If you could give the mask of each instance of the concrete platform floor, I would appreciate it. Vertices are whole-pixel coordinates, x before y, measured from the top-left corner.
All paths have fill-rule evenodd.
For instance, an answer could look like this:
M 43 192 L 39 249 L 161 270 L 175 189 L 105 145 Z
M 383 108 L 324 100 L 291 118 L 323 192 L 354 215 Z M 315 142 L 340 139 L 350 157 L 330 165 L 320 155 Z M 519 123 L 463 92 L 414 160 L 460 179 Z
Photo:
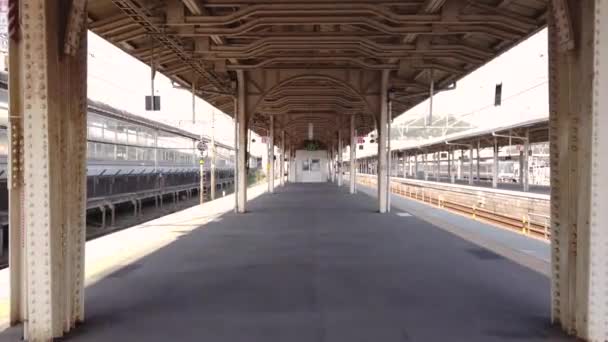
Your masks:
M 249 202 L 250 213 L 239 215 L 228 212 L 194 229 L 180 228 L 180 220 L 136 231 L 142 239 L 159 228 L 178 236 L 173 241 L 105 276 L 89 286 L 86 293 L 87 322 L 66 337 L 65 341 L 122 341 L 301 342 L 485 341 L 569 341 L 549 323 L 549 280 L 544 276 L 416 218 L 395 212 L 384 215 L 375 212 L 376 201 L 364 194 L 352 195 L 332 184 L 291 184 L 273 194 L 265 194 Z M 14 340 L 18 330 L 13 328 L 0 333 L 0 340 Z

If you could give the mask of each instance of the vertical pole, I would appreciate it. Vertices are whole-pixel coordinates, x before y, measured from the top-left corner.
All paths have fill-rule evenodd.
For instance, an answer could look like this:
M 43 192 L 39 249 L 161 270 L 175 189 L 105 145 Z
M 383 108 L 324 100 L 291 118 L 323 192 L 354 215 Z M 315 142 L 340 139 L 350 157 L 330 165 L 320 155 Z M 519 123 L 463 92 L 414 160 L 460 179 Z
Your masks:
M 405 178 L 406 172 L 406 152 L 404 151 L 400 153 L 398 153 L 398 157 L 400 154 L 399 161 L 399 168 L 397 171 L 397 176 L 403 178 Z
M 388 196 L 387 169 L 388 157 L 387 159 L 388 125 L 389 116 L 388 109 L 388 85 L 390 73 L 387 69 L 381 72 L 380 109 L 380 113 L 378 133 L 378 175 L 377 180 L 379 196 L 379 209 L 380 213 L 386 213 L 388 205 L 387 200 Z
M 418 154 L 417 151 L 415 155 L 414 168 L 414 179 L 418 179 L 418 175 L 419 169 L 418 170 L 419 164 L 418 159 Z
M 388 113 L 387 128 L 387 166 L 388 170 L 387 177 L 387 190 L 386 194 L 387 198 L 386 203 L 387 201 L 387 212 L 390 212 L 391 208 L 391 186 L 392 164 L 391 137 L 392 113 L 392 100 L 390 95 L 387 96 L 388 104 L 387 109 Z
M 341 124 L 341 120 L 340 120 L 338 132 L 338 150 L 337 154 L 338 158 L 337 167 L 337 182 L 340 188 L 343 184 L 343 175 L 342 177 L 343 169 L 343 147 L 342 134 L 340 124 Z
M 246 76 L 244 71 L 237 71 L 238 103 L 237 109 L 238 123 L 238 153 L 237 157 L 238 161 L 238 178 L 237 189 L 238 187 L 237 198 L 238 202 L 237 209 L 239 213 L 245 213 L 246 211 L 247 194 L 248 174 L 247 175 L 248 159 L 247 149 L 248 143 L 248 122 L 246 102 Z
M 455 183 L 455 170 L 453 170 L 451 171 L 451 175 L 450 177 L 451 183 Z M 452 164 L 454 164 L 455 160 L 455 152 L 452 148 L 450 152 L 450 153 L 452 161 Z M 453 169 L 453 165 L 452 166 Z
M 275 166 L 274 141 L 274 115 L 270 115 L 270 119 L 269 140 L 268 138 L 269 144 L 269 163 L 270 167 L 269 174 L 269 192 L 274 193 Z
M 480 140 L 477 140 L 477 144 L 476 153 L 477 154 L 476 167 L 477 180 L 480 181 L 481 181 L 480 174 Z
M 451 153 L 452 151 L 451 147 L 448 147 L 447 158 L 447 172 L 448 180 L 451 181 L 452 177 L 452 169 L 451 171 L 452 165 L 452 160 L 451 162 L 452 157 Z
M 25 71 L 23 65 L 23 42 L 14 34 L 9 34 L 9 111 L 10 115 L 9 120 L 8 134 L 10 146 L 8 153 L 8 173 L 7 182 L 9 201 L 9 251 L 10 305 L 10 325 L 16 325 L 26 320 L 26 261 L 27 247 L 25 239 L 25 232 L 23 212 L 24 194 L 24 180 L 22 170 L 22 160 L 24 151 L 23 140 L 23 122 L 24 118 L 23 103 L 23 79 Z M 18 23 L 19 18 L 14 18 L 9 31 L 13 32 L 16 28 L 12 25 Z M 12 4 L 19 6 L 18 1 Z
M 425 152 L 423 155 L 423 164 L 424 180 L 427 181 L 428 181 L 428 154 L 425 150 Z
M 11 2 L 19 11 L 19 17 L 12 17 L 10 32 L 10 65 L 9 99 L 11 114 L 10 122 L 9 189 L 9 211 L 16 216 L 10 218 L 11 240 L 15 240 L 10 250 L 11 278 L 11 323 L 24 322 L 24 339 L 32 341 L 50 341 L 61 336 L 84 319 L 84 266 L 86 199 L 87 38 L 85 24 L 86 2 L 74 2 L 70 9 L 60 8 L 57 3 L 43 0 Z M 22 214 L 20 223 L 13 222 Z M 14 213 L 18 207 L 20 214 Z
M 199 161 L 199 204 L 203 204 L 205 200 L 205 181 L 204 160 L 203 155 L 201 150 Z M 192 102 L 191 100 L 192 118 L 192 123 L 194 127 L 196 124 L 196 112 L 195 101 L 196 97 L 195 96 L 196 88 L 195 86 L 196 82 L 192 82 L 191 94 Z M 200 138 L 200 142 L 204 142 L 203 126 L 201 123 Z
M 608 236 L 606 228 L 608 221 L 608 204 L 606 176 L 608 172 L 608 160 L 606 156 L 608 123 L 606 95 L 608 91 L 608 72 L 606 58 L 608 51 L 608 0 L 581 0 L 574 2 L 550 1 L 547 13 L 549 44 L 549 126 L 551 181 L 551 314 L 553 323 L 558 324 L 567 332 L 589 341 L 608 341 L 608 296 L 608 260 L 607 256 Z M 529 146 L 524 146 L 523 156 L 524 164 Z M 526 164 L 521 171 L 525 180 Z
M 286 151 L 285 156 L 286 154 L 286 173 L 287 171 L 286 183 L 289 183 L 290 181 L 289 176 L 290 178 L 291 171 L 290 173 L 291 157 L 291 145 L 289 145 L 287 150 Z
M 241 103 L 239 99 L 239 95 L 238 93 L 234 100 L 234 156 L 234 163 L 233 180 L 234 198 L 235 202 L 234 207 L 235 214 L 239 212 L 239 203 L 238 198 L 239 186 L 238 188 L 239 180 L 239 135 L 238 114 Z M 237 75 L 238 78 L 238 72 Z
M 441 154 L 440 152 L 436 152 L 435 157 L 436 155 L 436 181 L 439 182 L 441 181 L 440 170 L 441 172 L 441 162 L 440 157 L 441 159 Z
M 356 148 L 357 144 L 355 130 L 355 116 L 351 114 L 350 121 L 350 133 L 351 137 L 350 150 L 350 193 L 353 194 L 356 192 L 356 176 L 357 172 L 356 165 Z
M 284 187 L 284 177 L 285 151 L 285 132 L 283 129 L 281 132 L 281 149 L 279 169 L 280 175 L 280 185 Z
M 493 189 L 498 187 L 498 176 L 499 162 L 498 149 L 499 149 L 497 137 L 494 137 L 493 154 L 492 185 Z
M 215 133 L 215 109 L 212 109 L 211 133 L 211 143 L 210 150 L 211 154 L 210 167 L 210 199 L 213 200 L 216 198 L 216 156 Z
M 205 200 L 205 180 L 204 163 L 204 159 L 202 155 L 201 154 L 199 161 L 199 204 L 203 204 Z M 203 141 L 203 137 L 201 134 L 201 141 Z
M 395 154 L 396 163 L 395 170 L 395 177 L 397 177 L 402 178 L 405 168 L 405 162 L 404 153 L 401 151 L 396 151 Z
M 462 179 L 462 168 L 463 164 L 464 152 L 461 148 L 460 150 L 458 162 L 457 171 L 457 179 L 460 180 Z
M 520 151 L 519 160 L 519 182 L 521 185 L 523 191 L 524 185 L 524 159 L 525 143 L 522 151 Z
M 332 141 L 330 152 L 330 157 L 331 173 L 330 175 L 331 179 L 331 183 L 336 182 L 336 172 L 335 152 L 335 143 L 336 142 Z
M 586 337 L 590 340 L 608 340 L 608 307 L 606 300 L 608 285 L 608 262 L 607 258 L 608 234 L 606 230 L 608 223 L 608 182 L 606 176 L 608 172 L 608 112 L 608 66 L 606 62 L 608 51 L 608 1 L 604 0 L 595 0 L 595 14 L 580 15 L 585 18 L 585 25 L 591 26 L 592 19 L 586 16 L 595 16 L 594 38 L 595 44 L 593 53 L 594 57 L 594 73 L 581 73 L 582 78 L 594 74 L 592 105 L 590 115 L 592 119 L 590 127 L 592 132 L 584 142 L 585 148 L 589 151 L 590 159 L 585 161 L 591 176 L 586 182 L 582 180 L 584 186 L 589 189 L 588 193 L 583 193 L 587 199 L 579 204 L 583 209 L 585 204 L 590 202 L 589 212 L 582 211 L 581 225 L 589 217 L 589 230 L 580 233 L 588 236 L 588 240 L 580 246 L 583 251 L 587 245 L 589 252 L 587 259 L 580 258 L 577 263 L 579 268 L 578 281 L 578 287 L 586 290 L 579 291 L 579 302 L 577 306 L 579 317 L 587 315 L 589 321 L 577 322 L 578 326 L 588 323 L 588 331 L 577 326 L 577 331 L 580 337 Z M 527 137 L 529 142 L 529 131 Z
M 154 171 L 155 173 L 159 173 L 158 156 L 159 152 L 158 145 L 158 141 L 159 131 L 160 130 L 156 129 L 154 131 L 154 156 L 153 154 L 154 160 Z
M 469 185 L 474 185 L 473 172 L 473 148 L 472 144 L 469 148 Z
M 523 191 L 528 193 L 529 189 L 529 158 L 530 152 L 529 133 L 529 129 L 526 129 L 526 138 L 524 142 L 524 146 L 523 167 L 522 173 L 523 175 Z

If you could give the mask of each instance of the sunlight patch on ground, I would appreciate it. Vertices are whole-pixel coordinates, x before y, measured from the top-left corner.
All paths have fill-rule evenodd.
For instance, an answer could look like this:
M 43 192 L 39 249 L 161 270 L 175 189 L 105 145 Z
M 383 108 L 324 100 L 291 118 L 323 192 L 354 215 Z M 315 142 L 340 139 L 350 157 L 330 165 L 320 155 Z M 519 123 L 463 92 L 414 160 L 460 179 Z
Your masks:
M 214 201 L 199 205 L 141 224 L 87 242 L 86 247 L 85 267 L 86 273 L 85 287 L 92 285 L 116 271 L 127 266 L 148 255 L 166 246 L 208 223 L 221 220 L 221 216 L 233 210 L 234 202 L 233 194 Z M 8 325 L 10 308 L 9 299 L 10 294 L 9 283 L 9 269 L 0 270 L 0 328 Z M 252 200 L 265 192 L 267 187 L 265 183 L 248 188 L 248 200 Z

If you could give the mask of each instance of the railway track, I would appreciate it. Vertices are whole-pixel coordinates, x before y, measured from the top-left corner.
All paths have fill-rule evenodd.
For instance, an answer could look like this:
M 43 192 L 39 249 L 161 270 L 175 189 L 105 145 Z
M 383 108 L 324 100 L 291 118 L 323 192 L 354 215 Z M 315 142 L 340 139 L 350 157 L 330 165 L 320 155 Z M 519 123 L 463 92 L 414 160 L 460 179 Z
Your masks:
M 446 200 L 442 195 L 433 195 L 420 186 L 406 185 L 396 182 L 391 182 L 391 192 L 398 195 L 425 203 L 478 220 L 486 222 L 534 237 L 546 240 L 550 239 L 549 218 L 543 215 L 530 213 L 519 218 L 498 213 L 473 205 L 467 205 L 454 201 Z M 376 182 L 375 177 L 364 176 L 356 178 L 358 183 L 369 186 L 376 186 Z

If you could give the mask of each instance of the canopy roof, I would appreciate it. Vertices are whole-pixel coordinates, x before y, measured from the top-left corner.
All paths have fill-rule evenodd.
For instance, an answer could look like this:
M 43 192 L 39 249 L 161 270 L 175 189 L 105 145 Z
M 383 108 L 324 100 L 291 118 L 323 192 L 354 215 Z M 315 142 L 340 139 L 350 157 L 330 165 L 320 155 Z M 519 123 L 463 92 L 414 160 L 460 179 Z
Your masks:
M 344 116 L 355 115 L 357 128 L 363 134 L 373 130 L 379 112 L 370 97 L 379 92 L 380 72 L 390 69 L 389 88 L 393 90 L 393 113 L 400 114 L 427 98 L 432 79 L 436 90 L 440 91 L 505 51 L 546 25 L 547 0 L 390 0 L 386 1 L 336 0 L 283 1 L 252 0 L 88 0 L 89 28 L 131 55 L 148 64 L 154 64 L 159 71 L 184 88 L 191 89 L 193 84 L 197 94 L 227 114 L 234 115 L 237 69 L 251 75 L 250 91 L 260 96 L 247 110 L 251 128 L 259 134 L 266 134 L 270 115 L 275 115 L 277 125 L 288 132 L 290 139 L 303 140 L 307 138 L 308 123 L 314 123 L 316 136 L 328 143 L 337 129 L 347 127 L 348 121 Z

